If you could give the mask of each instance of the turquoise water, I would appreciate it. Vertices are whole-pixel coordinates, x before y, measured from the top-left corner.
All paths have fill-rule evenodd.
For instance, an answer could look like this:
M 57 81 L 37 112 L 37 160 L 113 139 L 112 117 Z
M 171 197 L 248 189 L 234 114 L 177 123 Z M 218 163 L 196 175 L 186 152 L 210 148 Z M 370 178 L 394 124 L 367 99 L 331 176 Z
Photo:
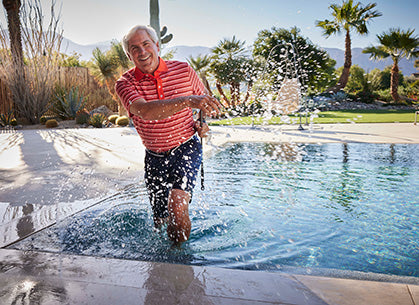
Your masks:
M 15 248 L 111 257 L 260 270 L 281 270 L 285 267 L 310 268 L 328 268 L 419 277 L 419 145 L 407 144 L 350 144 L 303 145 L 291 144 L 235 144 L 227 147 L 205 161 L 206 177 L 206 191 L 201 191 L 197 185 L 190 211 L 193 226 L 190 240 L 180 248 L 172 247 L 165 234 L 153 230 L 151 212 L 144 185 L 130 186 L 122 192 L 84 212 L 71 217 L 14 245 Z

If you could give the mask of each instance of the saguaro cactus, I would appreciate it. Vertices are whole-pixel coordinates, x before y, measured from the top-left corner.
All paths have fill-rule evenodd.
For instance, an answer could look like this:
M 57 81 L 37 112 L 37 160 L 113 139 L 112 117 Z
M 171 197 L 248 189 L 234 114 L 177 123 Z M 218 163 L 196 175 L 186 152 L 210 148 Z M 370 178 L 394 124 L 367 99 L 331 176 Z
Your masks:
M 158 37 L 159 43 L 160 46 L 169 42 L 170 42 L 174 35 L 170 34 L 166 35 L 167 31 L 167 27 L 165 25 L 160 31 L 159 10 L 159 4 L 158 0 L 150 0 L 150 24 L 152 28 L 156 31 Z

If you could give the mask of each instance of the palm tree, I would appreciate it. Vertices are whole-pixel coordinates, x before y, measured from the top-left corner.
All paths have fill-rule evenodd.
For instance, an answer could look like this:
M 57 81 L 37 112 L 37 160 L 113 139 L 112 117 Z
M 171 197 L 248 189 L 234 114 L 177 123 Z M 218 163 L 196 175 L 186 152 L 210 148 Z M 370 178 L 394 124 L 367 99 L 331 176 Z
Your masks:
M 404 31 L 399 28 L 392 28 L 387 32 L 377 35 L 377 37 L 381 45 L 369 47 L 363 50 L 363 53 L 368 53 L 372 59 L 383 59 L 390 56 L 393 60 L 393 65 L 391 71 L 391 76 L 390 89 L 393 100 L 397 102 L 401 99 L 398 94 L 399 72 L 398 62 L 404 57 L 408 59 L 419 56 L 419 36 L 413 36 L 414 30 L 407 29 L 409 30 Z
M 381 16 L 383 15 L 379 12 L 372 9 L 378 4 L 374 3 L 370 3 L 363 7 L 361 3 L 353 4 L 353 0 L 349 0 L 347 1 L 343 1 L 341 6 L 334 4 L 330 5 L 329 7 L 332 11 L 333 20 L 316 21 L 316 26 L 317 26 L 323 29 L 323 33 L 327 38 L 334 34 L 340 33 L 341 31 L 345 31 L 345 58 L 343 70 L 337 85 L 328 90 L 332 92 L 336 92 L 344 88 L 347 84 L 350 72 L 350 68 L 352 63 L 351 46 L 351 39 L 350 34 L 351 30 L 355 30 L 358 34 L 363 35 L 369 34 L 368 33 L 367 23 L 373 18 Z
M 202 56 L 201 54 L 194 58 L 191 55 L 187 60 L 187 61 L 192 68 L 194 69 L 201 79 L 203 83 L 208 91 L 209 94 L 212 95 L 212 92 L 207 79 L 207 73 L 209 66 L 211 62 L 211 56 L 207 55 Z
M 93 61 L 90 66 L 92 73 L 99 83 L 106 86 L 113 99 L 118 105 L 118 115 L 126 115 L 126 111 L 116 93 L 115 88 L 115 84 L 117 79 L 119 64 L 111 50 L 105 53 L 98 48 L 93 49 Z
M 117 65 L 121 68 L 121 74 L 132 67 L 133 65 L 132 63 L 127 56 L 123 48 L 121 43 L 113 41 L 111 44 L 111 53 L 115 60 Z
M 237 106 L 239 102 L 240 82 L 245 81 L 246 71 L 246 66 L 248 65 L 248 61 L 245 55 L 244 40 L 243 42 L 237 39 L 234 35 L 231 40 L 227 39 L 221 40 L 216 47 L 212 49 L 213 56 L 210 68 L 216 79 L 216 86 L 221 96 L 231 108 Z M 222 86 L 228 84 L 230 87 L 230 91 L 231 99 L 228 99 L 224 93 Z
M 19 14 L 20 14 L 21 0 L 3 0 L 2 2 L 5 9 L 7 13 L 8 27 L 11 51 L 14 62 L 19 66 L 23 65 L 23 52 L 21 34 L 21 27 Z

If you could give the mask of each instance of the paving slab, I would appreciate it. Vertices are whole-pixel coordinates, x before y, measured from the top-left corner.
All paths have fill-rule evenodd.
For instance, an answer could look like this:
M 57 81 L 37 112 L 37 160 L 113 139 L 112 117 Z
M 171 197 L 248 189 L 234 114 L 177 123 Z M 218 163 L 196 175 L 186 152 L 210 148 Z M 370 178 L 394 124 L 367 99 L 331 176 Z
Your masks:
M 252 126 L 211 126 L 212 136 L 209 141 L 216 147 L 224 144 L 228 142 L 260 142 L 281 143 L 285 142 L 298 143 L 347 143 L 351 142 L 360 143 L 394 143 L 415 144 L 419 143 L 419 125 L 414 125 L 410 123 L 351 124 L 350 124 L 314 124 L 307 126 L 303 126 L 304 130 L 300 130 L 298 125 L 270 125 L 266 126 L 262 125 Z
M 111 259 L 60 254 L 53 254 L 29 251 L 0 250 L 0 300 L 5 304 L 13 304 L 15 300 L 24 299 L 29 303 L 38 301 L 42 304 L 198 304 L 288 304 L 323 305 L 327 304 L 305 286 L 288 275 L 277 273 L 221 269 L 217 268 Z
M 419 285 L 408 285 L 409 293 L 411 294 L 413 301 L 415 305 L 419 304 Z
M 116 192 L 121 186 L 139 181 L 143 178 L 144 156 L 144 148 L 134 128 L 83 129 L 34 130 L 12 131 L 0 133 L 0 202 L 8 202 L 15 205 L 36 204 L 46 205 L 95 198 L 100 198 Z
M 360 281 L 348 279 L 325 278 L 321 277 L 303 276 L 296 275 L 295 277 L 302 283 L 309 288 L 330 305 L 351 305 L 355 304 L 360 305 L 415 305 L 414 301 L 410 292 L 409 291 L 409 287 L 414 287 L 410 290 L 416 290 L 419 286 L 394 283 L 388 283 L 369 281 Z

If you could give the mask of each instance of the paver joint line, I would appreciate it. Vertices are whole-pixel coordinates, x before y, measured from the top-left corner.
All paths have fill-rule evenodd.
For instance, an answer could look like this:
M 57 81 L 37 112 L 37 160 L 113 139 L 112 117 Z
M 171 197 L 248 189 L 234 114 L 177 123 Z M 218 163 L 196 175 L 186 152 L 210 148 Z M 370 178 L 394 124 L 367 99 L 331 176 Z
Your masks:
M 414 299 L 413 294 L 408 284 L 407 286 L 406 284 L 408 292 L 411 298 L 413 305 L 419 305 L 417 304 L 416 303 Z

